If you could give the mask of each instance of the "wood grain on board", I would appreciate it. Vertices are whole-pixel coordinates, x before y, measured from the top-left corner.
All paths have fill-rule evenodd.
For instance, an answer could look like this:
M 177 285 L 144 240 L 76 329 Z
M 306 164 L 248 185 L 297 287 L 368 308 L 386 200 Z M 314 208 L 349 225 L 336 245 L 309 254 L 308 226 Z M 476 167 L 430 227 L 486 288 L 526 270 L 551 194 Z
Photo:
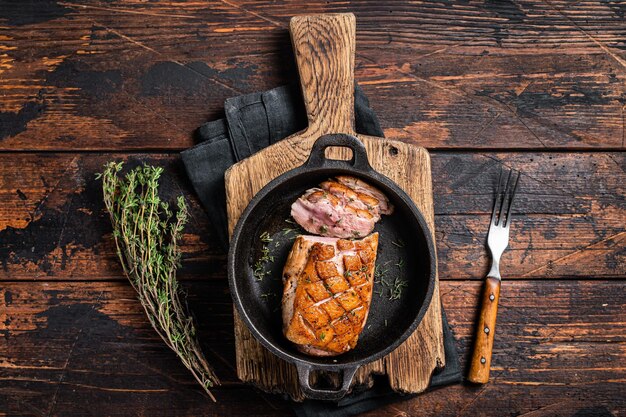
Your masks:
M 196 384 L 192 377 L 152 330 L 130 285 L 125 282 L 12 282 L 3 284 L 0 293 L 0 401 L 8 415 L 82 416 L 95 410 L 104 415 L 198 416 L 203 415 L 293 416 L 290 405 L 280 397 L 247 388 L 238 380 L 235 368 L 232 304 L 226 281 L 185 283 L 190 304 L 200 324 L 199 335 L 208 358 L 216 368 L 225 386 L 216 389 L 217 403 L 211 402 Z M 626 406 L 623 395 L 626 385 L 620 364 L 624 362 L 626 339 L 625 282 L 560 280 L 550 281 L 503 281 L 492 367 L 492 382 L 482 388 L 462 384 L 443 388 L 378 409 L 367 416 L 395 416 L 403 412 L 411 416 L 499 416 L 504 408 L 513 415 L 536 412 L 530 416 L 574 416 L 578 410 L 587 410 L 588 415 L 620 415 Z M 470 356 L 480 283 L 475 281 L 441 281 L 442 302 L 456 337 L 464 368 Z

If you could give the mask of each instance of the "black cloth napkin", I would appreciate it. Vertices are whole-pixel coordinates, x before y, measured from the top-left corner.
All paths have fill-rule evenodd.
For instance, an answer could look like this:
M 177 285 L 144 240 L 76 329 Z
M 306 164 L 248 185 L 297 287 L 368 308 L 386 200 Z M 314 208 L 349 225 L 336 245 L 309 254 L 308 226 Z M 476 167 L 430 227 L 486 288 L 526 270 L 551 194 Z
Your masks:
M 227 99 L 225 103 L 225 119 L 208 122 L 197 129 L 196 136 L 199 144 L 181 153 L 185 168 L 196 192 L 225 250 L 228 248 L 228 240 L 224 172 L 233 164 L 284 138 L 305 128 L 307 124 L 306 115 L 300 91 L 296 86 L 283 86 L 264 92 L 258 92 Z M 352 416 L 410 396 L 394 393 L 383 378 L 379 378 L 372 388 L 352 393 L 336 403 L 308 400 L 293 407 L 299 417 L 343 417 Z M 461 382 L 462 376 L 454 338 L 444 312 L 443 320 L 446 367 L 442 370 L 438 370 L 431 380 L 430 388 Z M 357 133 L 381 137 L 385 136 L 363 90 L 355 86 L 355 128 Z
M 205 123 L 196 132 L 197 145 L 181 153 L 186 170 L 196 192 L 205 209 L 223 247 L 227 251 L 229 242 L 227 226 L 224 173 L 231 165 L 280 140 L 307 127 L 306 114 L 300 90 L 294 86 L 282 86 L 265 92 L 253 93 L 227 99 L 225 103 L 225 118 Z M 362 90 L 357 86 L 355 90 L 355 128 L 358 133 L 384 137 L 377 118 Z

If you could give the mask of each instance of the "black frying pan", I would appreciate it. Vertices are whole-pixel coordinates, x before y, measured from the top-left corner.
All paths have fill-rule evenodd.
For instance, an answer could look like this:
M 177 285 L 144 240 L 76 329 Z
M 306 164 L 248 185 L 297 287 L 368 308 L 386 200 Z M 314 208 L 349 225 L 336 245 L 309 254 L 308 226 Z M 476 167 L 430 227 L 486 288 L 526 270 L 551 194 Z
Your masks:
M 435 285 L 436 269 L 435 250 L 431 233 L 423 216 L 407 194 L 396 184 L 370 167 L 364 145 L 356 137 L 343 134 L 323 135 L 313 145 L 309 158 L 303 165 L 285 173 L 272 181 L 257 193 L 241 216 L 234 230 L 228 257 L 228 275 L 232 297 L 242 319 L 257 339 L 271 352 L 296 366 L 302 391 L 307 398 L 333 400 L 343 397 L 349 389 L 355 372 L 360 366 L 385 356 L 401 344 L 418 326 L 429 306 Z M 388 292 L 380 282 L 374 284 L 374 292 L 367 322 L 355 349 L 334 357 L 316 357 L 303 354 L 282 334 L 281 304 L 282 296 L 282 269 L 297 233 L 307 232 L 291 230 L 297 226 L 289 223 L 291 204 L 308 189 L 331 177 L 344 174 L 358 177 L 381 190 L 395 206 L 394 214 L 382 217 L 374 229 L 380 233 L 376 265 L 379 271 L 386 271 L 385 280 L 402 279 L 407 283 L 398 299 L 390 300 Z M 342 383 L 338 389 L 322 389 L 313 387 L 310 383 L 311 371 L 330 371 L 342 373 Z M 325 149 L 330 146 L 349 147 L 354 157 L 349 161 L 325 159 Z M 263 246 L 269 248 L 274 258 L 274 262 L 267 262 L 263 277 L 260 281 L 253 271 L 255 262 L 260 258 Z M 272 242 L 262 242 L 260 237 L 266 231 Z M 381 289 L 386 291 L 380 296 Z

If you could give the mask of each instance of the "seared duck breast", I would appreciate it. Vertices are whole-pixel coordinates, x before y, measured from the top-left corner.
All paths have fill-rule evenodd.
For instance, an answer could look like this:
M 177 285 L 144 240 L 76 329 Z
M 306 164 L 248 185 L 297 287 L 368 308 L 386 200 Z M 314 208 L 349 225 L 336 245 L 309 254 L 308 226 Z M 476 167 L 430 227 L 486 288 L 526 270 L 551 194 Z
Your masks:
M 371 303 L 375 264 L 378 242 L 378 232 L 359 240 L 351 240 L 314 236 L 299 236 L 295 241 L 283 270 L 284 289 L 282 303 L 283 331 L 288 340 L 293 341 L 302 352 L 317 356 L 332 356 L 341 354 L 355 347 L 359 336 L 365 325 Z

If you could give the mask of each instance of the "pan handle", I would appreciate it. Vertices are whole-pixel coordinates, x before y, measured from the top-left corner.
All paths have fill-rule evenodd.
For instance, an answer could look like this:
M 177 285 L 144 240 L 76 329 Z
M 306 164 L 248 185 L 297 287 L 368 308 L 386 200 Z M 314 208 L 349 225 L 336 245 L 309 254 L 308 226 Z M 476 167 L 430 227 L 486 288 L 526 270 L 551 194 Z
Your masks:
M 368 160 L 367 153 L 364 144 L 359 139 L 354 136 L 345 134 L 329 134 L 322 136 L 316 140 L 312 147 L 310 155 L 305 165 L 310 168 L 329 167 L 337 167 L 338 164 L 348 164 L 357 170 L 367 172 L 373 170 Z M 350 161 L 339 161 L 325 158 L 325 149 L 332 146 L 335 147 L 345 147 L 352 150 L 353 156 Z
M 342 380 L 340 388 L 336 390 L 324 389 L 319 389 L 315 388 L 310 385 L 310 374 L 314 367 L 306 364 L 297 363 L 296 366 L 301 390 L 302 390 L 306 398 L 320 400 L 336 401 L 344 397 L 350 388 L 354 376 L 359 366 L 350 367 L 342 369 Z

